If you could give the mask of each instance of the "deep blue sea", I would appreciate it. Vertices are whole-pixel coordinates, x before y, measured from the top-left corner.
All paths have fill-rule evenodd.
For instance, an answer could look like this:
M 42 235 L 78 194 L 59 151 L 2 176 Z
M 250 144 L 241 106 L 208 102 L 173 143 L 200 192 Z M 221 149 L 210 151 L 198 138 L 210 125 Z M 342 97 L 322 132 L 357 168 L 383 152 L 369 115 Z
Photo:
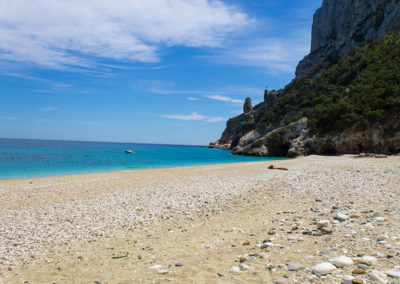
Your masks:
M 11 139 L 0 139 L 0 180 L 55 176 L 89 173 L 159 168 L 190 166 L 213 164 L 273 160 L 283 158 L 268 158 L 231 155 L 229 150 L 211 149 L 195 146 L 162 145 L 127 143 L 86 142 L 66 141 Z M 132 149 L 133 154 L 125 154 L 126 149 Z

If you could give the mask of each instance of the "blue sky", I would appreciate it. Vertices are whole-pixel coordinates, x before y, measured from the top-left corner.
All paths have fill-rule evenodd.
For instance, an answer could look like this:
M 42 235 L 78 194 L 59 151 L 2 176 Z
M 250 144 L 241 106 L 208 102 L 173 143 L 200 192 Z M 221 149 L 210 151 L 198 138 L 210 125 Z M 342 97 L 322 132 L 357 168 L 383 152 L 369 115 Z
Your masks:
M 205 145 L 219 138 L 226 125 L 226 120 L 241 112 L 244 99 L 250 95 L 254 103 L 261 102 L 264 88 L 280 89 L 292 80 L 297 62 L 308 53 L 310 46 L 312 16 L 323 0 L 250 1 L 246 0 L 216 1 L 196 0 L 119 0 L 24 0 L 16 1 L 0 0 L 0 137 L 48 139 Z

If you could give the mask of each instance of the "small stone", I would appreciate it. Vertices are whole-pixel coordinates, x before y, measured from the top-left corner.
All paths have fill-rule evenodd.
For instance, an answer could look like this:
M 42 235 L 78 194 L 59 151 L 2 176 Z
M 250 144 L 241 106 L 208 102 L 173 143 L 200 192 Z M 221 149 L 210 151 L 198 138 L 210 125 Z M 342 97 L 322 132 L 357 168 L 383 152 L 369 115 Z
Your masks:
M 359 275 L 364 274 L 367 272 L 363 269 L 358 268 L 354 270 L 353 269 L 352 274 Z
M 351 281 L 356 278 L 350 275 L 345 275 L 344 278 L 344 282 L 343 280 L 342 284 L 350 284 L 354 283 Z
M 328 227 L 324 227 L 320 229 L 322 230 L 321 231 L 326 234 L 331 234 L 333 231 L 333 229 Z
M 324 227 L 328 227 L 330 225 L 330 221 L 328 220 L 321 220 L 317 222 L 317 228 L 320 229 Z
M 323 256 L 324 255 L 328 255 L 332 252 L 328 249 L 324 249 L 320 251 L 320 255 Z
M 158 270 L 162 268 L 162 266 L 160 265 L 154 265 L 148 269 L 153 270 Z
M 250 245 L 250 241 L 245 241 L 245 243 L 244 241 L 242 245 L 245 246 Z
M 229 271 L 231 273 L 240 273 L 240 269 L 239 266 L 232 266 Z
M 160 274 L 167 274 L 168 272 L 168 270 L 164 269 L 160 269 L 160 271 L 159 269 L 157 273 Z
M 312 268 L 313 273 L 315 274 L 324 275 L 329 274 L 335 271 L 336 271 L 337 268 L 332 264 L 328 262 L 324 262 L 316 265 Z
M 342 213 L 337 213 L 335 217 L 334 218 L 340 221 L 345 221 L 349 219 L 349 216 L 346 215 Z
M 298 263 L 289 263 L 287 266 L 289 271 L 297 271 L 302 269 L 305 267 L 302 264 Z
M 371 266 L 377 263 L 377 259 L 375 257 L 371 256 L 363 256 L 359 262 L 360 263 L 365 264 L 369 266 Z
M 340 268 L 345 266 L 349 266 L 353 264 L 353 260 L 351 258 L 344 256 L 338 256 L 340 257 L 333 258 L 329 260 L 329 261 L 335 265 L 335 266 Z
M 268 233 L 270 235 L 275 235 L 276 234 L 276 230 L 274 229 L 270 229 Z
M 352 281 L 353 284 L 363 284 L 364 283 L 362 279 L 358 278 L 354 278 Z
M 182 267 L 183 265 L 183 263 L 181 262 L 179 262 L 174 265 L 177 267 Z
M 310 275 L 312 276 L 308 277 L 309 282 L 311 282 L 311 283 L 319 281 L 319 280 L 318 276 L 314 275 Z
M 400 278 L 400 272 L 396 270 L 390 270 L 386 272 L 389 277 L 396 278 Z
M 372 280 L 376 281 L 376 283 L 384 284 L 388 283 L 388 280 L 386 274 L 382 272 L 377 270 L 372 270 L 368 275 Z
M 364 269 L 365 270 L 369 269 L 369 266 L 365 264 L 361 263 L 358 263 L 358 268 Z
M 272 282 L 275 284 L 283 284 L 288 283 L 288 280 L 285 278 L 281 277 L 276 279 Z
M 243 271 L 250 270 L 250 266 L 244 263 L 240 263 L 239 267 L 241 271 Z
M 260 248 L 263 249 L 271 247 L 272 247 L 275 245 L 271 242 L 264 242 L 261 246 Z
M 249 256 L 246 254 L 242 255 L 240 255 L 239 258 L 240 263 L 241 263 L 245 262 L 249 260 Z

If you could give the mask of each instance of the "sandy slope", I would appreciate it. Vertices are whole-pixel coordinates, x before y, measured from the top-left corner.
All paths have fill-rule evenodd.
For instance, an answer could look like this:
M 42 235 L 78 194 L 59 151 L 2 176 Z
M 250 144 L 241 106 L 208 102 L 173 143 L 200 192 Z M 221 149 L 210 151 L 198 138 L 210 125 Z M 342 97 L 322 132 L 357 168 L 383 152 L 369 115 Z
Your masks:
M 360 266 L 365 274 L 355 275 L 366 283 L 374 283 L 374 270 L 382 272 L 389 283 L 400 280 L 389 276 L 387 270 L 400 271 L 400 156 L 386 159 L 356 158 L 350 156 L 334 157 L 311 156 L 287 161 L 236 164 L 86 175 L 0 182 L 0 226 L 1 280 L 5 283 L 72 283 L 225 283 L 270 283 L 282 276 L 290 283 L 306 283 L 310 282 L 339 283 Z M 340 255 L 348 256 L 355 262 L 351 265 L 338 269 L 324 277 L 311 272 L 314 265 Z M 332 234 L 326 234 L 316 227 L 318 220 L 328 220 Z M 378 261 L 370 266 L 358 263 L 363 256 L 374 256 Z M 288 271 L 287 264 L 294 262 L 306 267 L 297 271 Z M 286 167 L 289 171 L 267 170 L 269 164 Z M 241 265 L 238 256 L 242 256 L 241 272 L 230 272 L 231 267 Z M 334 218 L 339 212 L 349 218 L 341 222 Z M 162 267 L 152 270 L 156 264 Z

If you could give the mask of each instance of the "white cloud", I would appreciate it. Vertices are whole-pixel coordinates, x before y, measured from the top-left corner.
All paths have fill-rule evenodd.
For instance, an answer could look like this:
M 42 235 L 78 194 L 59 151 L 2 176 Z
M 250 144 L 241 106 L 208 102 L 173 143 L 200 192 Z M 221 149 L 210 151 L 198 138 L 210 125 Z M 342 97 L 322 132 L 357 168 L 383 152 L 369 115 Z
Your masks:
M 241 100 L 230 98 L 232 97 L 217 95 L 210 95 L 205 97 L 207 97 L 207 98 L 220 101 L 234 103 L 243 103 L 243 101 Z
M 103 124 L 98 122 L 92 121 L 80 121 L 78 122 L 84 125 L 91 126 L 102 126 Z
M 17 121 L 21 120 L 21 119 L 17 117 L 8 116 L 6 117 L 1 117 L 1 119 L 9 121 Z
M 56 107 L 45 107 L 47 108 L 42 108 L 39 110 L 44 111 L 56 111 L 60 108 Z
M 130 61 L 147 62 L 159 62 L 160 50 L 163 46 L 211 47 L 221 46 L 230 34 L 240 30 L 251 22 L 247 15 L 234 6 L 226 4 L 218 0 L 149 0 L 145 1 L 129 0 L 22 0 L 16 1 L 0 0 L 0 60 L 7 61 L 28 62 L 50 68 L 66 68 L 70 66 L 78 66 L 88 68 L 95 66 L 93 57 Z
M 226 121 L 226 118 L 222 117 L 209 117 L 204 120 L 207 122 L 215 122 Z
M 162 115 L 162 117 L 172 119 L 188 121 L 200 121 L 213 122 L 217 122 L 226 120 L 226 118 L 220 117 L 209 117 L 199 114 L 195 112 L 192 112 L 192 113 L 188 115 L 178 114 L 166 115 Z
M 191 97 L 187 97 L 187 100 L 192 101 L 196 101 L 199 99 L 197 98 Z
M 204 120 L 205 118 L 206 117 L 195 112 L 193 112 L 189 115 L 176 114 L 172 115 L 164 115 L 163 117 L 171 119 L 184 120 Z
M 250 41 L 250 44 L 246 43 L 222 49 L 212 55 L 202 56 L 202 58 L 207 59 L 220 64 L 240 65 L 260 67 L 265 69 L 270 73 L 280 73 L 293 74 L 298 62 L 310 51 L 310 42 L 308 34 L 310 32 L 299 32 L 297 36 L 293 37 L 279 38 L 272 38 Z

